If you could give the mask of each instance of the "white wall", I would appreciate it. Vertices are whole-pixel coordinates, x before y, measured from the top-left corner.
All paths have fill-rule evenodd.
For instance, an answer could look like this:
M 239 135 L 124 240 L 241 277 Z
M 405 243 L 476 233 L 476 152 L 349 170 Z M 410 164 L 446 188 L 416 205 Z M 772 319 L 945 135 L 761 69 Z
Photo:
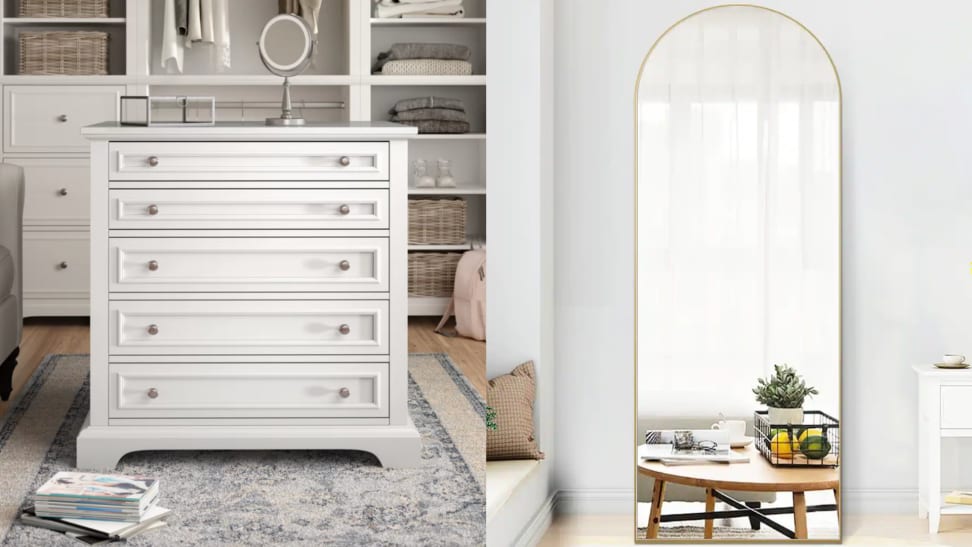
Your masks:
M 490 527 L 490 545 L 504 545 L 517 536 L 552 493 L 551 477 L 555 459 L 554 422 L 553 211 L 553 0 L 490 1 L 487 34 L 488 113 L 487 125 L 490 136 L 487 155 L 489 193 L 487 215 L 488 264 L 487 319 L 487 378 L 505 373 L 526 360 L 534 360 L 538 378 L 538 392 L 535 412 L 540 447 L 548 456 L 531 486 L 518 494 L 524 498 L 508 501 L 503 531 Z
M 972 3 L 959 0 L 922 2 L 821 0 L 806 2 L 767 0 L 761 4 L 786 12 L 809 27 L 830 51 L 842 79 L 844 95 L 843 263 L 843 474 L 846 509 L 862 510 L 861 502 L 891 501 L 873 509 L 911 509 L 916 489 L 916 393 L 911 364 L 931 361 L 944 352 L 972 353 L 972 323 L 965 307 L 972 299 L 972 232 L 967 215 L 972 204 L 972 33 L 968 32 Z M 580 499 L 616 501 L 588 504 L 588 509 L 629 510 L 632 484 L 634 395 L 633 376 L 633 97 L 638 67 L 651 44 L 669 25 L 692 12 L 717 3 L 694 0 L 558 0 L 556 16 L 556 176 L 555 209 L 557 455 L 555 485 Z M 972 485 L 972 470 L 958 482 L 958 442 L 946 443 L 946 486 Z M 965 459 L 972 458 L 972 443 L 965 443 Z

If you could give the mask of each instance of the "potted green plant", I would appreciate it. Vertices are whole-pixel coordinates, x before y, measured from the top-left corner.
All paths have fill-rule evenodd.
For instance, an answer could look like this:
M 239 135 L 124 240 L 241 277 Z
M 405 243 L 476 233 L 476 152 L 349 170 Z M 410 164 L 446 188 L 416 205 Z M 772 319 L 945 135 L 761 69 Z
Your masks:
M 769 424 L 802 424 L 804 416 L 802 407 L 806 398 L 819 393 L 814 387 L 807 386 L 805 382 L 793 368 L 785 364 L 774 364 L 774 374 L 769 378 L 758 378 L 757 386 L 753 389 L 757 402 L 767 406 Z

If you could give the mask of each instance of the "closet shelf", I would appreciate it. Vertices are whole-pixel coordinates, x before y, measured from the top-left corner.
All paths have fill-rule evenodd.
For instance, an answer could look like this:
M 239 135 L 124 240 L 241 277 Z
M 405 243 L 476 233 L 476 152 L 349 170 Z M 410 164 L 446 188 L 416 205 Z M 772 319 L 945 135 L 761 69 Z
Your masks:
M 71 18 L 67 17 L 49 18 L 27 17 L 7 17 L 2 19 L 4 24 L 17 25 L 122 25 L 126 23 L 126 18 Z
M 117 85 L 131 84 L 135 83 L 134 77 L 114 74 L 112 75 L 22 75 L 13 74 L 0 76 L 0 84 L 13 85 L 13 84 L 26 85 Z
M 179 74 L 159 74 L 148 76 L 148 85 L 227 86 L 281 86 L 283 78 L 273 75 L 265 74 L 261 75 L 229 74 L 199 75 Z M 354 84 L 353 77 L 346 75 L 301 75 L 289 79 L 291 84 L 297 86 L 348 86 Z
M 487 191 L 484 186 L 464 185 L 460 184 L 455 188 L 421 188 L 409 187 L 408 192 L 409 195 L 456 195 L 460 196 L 467 195 L 486 195 Z
M 486 133 L 455 133 L 435 134 L 428 133 L 424 134 L 418 134 L 410 136 L 410 140 L 486 140 Z
M 463 251 L 472 249 L 472 244 L 467 242 L 467 243 L 452 245 L 408 245 L 408 251 Z
M 452 76 L 420 75 L 399 76 L 385 75 L 367 75 L 362 78 L 362 83 L 367 85 L 382 86 L 484 86 L 488 83 L 486 75 Z
M 443 26 L 486 25 L 486 18 L 459 18 L 437 17 L 429 17 L 427 18 L 371 18 L 371 24 L 375 26 Z
M 450 297 L 436 297 L 414 296 L 409 296 L 408 301 L 408 314 L 411 316 L 438 316 L 442 315 L 451 300 Z

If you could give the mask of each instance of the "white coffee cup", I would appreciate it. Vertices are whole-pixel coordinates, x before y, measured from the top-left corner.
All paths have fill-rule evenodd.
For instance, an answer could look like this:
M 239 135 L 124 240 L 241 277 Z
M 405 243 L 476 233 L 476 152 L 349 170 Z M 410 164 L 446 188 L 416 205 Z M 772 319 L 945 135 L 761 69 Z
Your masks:
M 712 424 L 711 429 L 726 431 L 729 433 L 730 439 L 732 441 L 740 440 L 744 438 L 746 430 L 746 422 L 743 420 L 720 420 L 719 422 Z
M 965 355 L 953 354 L 944 354 L 943 357 L 943 363 L 950 365 L 958 365 L 964 363 L 966 359 Z

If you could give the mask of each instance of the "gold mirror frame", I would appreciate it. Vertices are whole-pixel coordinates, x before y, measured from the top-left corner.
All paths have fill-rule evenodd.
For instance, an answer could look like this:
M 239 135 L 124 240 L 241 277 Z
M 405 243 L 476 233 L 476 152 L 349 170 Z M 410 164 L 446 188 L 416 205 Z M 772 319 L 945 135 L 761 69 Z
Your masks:
M 838 99 L 838 237 L 838 271 L 840 278 L 838 285 L 838 307 L 841 312 L 838 317 L 838 353 L 841 357 L 838 363 L 839 390 L 838 407 L 838 419 L 843 420 L 842 403 L 842 363 L 843 347 L 842 324 L 842 274 L 842 230 L 843 216 L 842 199 L 843 177 L 843 93 L 840 75 L 829 51 L 819 38 L 807 27 L 795 18 L 775 9 L 754 4 L 734 3 L 713 6 L 696 11 L 680 19 L 671 25 L 654 41 L 640 64 L 636 79 L 633 102 L 634 122 L 634 266 L 633 278 L 634 300 L 634 322 L 633 326 L 634 348 L 634 413 L 635 439 L 633 451 L 634 462 L 633 479 L 633 531 L 635 544 L 696 544 L 700 542 L 720 544 L 747 542 L 762 543 L 779 543 L 783 541 L 817 544 L 841 544 L 843 535 L 842 492 L 838 490 L 837 495 L 838 538 L 822 540 L 806 539 L 801 540 L 757 539 L 647 539 L 638 537 L 638 440 L 641 434 L 638 425 L 639 378 L 638 373 L 638 333 L 639 319 L 638 310 L 639 296 L 638 292 L 639 204 L 638 190 L 639 184 L 639 97 L 642 78 L 646 66 L 657 46 L 676 28 L 685 21 L 704 13 L 722 8 L 737 7 L 757 8 L 784 17 L 804 30 L 820 47 L 832 67 L 837 85 Z M 843 426 L 839 431 L 841 449 L 843 450 Z M 842 465 L 838 469 L 840 485 L 842 483 Z

